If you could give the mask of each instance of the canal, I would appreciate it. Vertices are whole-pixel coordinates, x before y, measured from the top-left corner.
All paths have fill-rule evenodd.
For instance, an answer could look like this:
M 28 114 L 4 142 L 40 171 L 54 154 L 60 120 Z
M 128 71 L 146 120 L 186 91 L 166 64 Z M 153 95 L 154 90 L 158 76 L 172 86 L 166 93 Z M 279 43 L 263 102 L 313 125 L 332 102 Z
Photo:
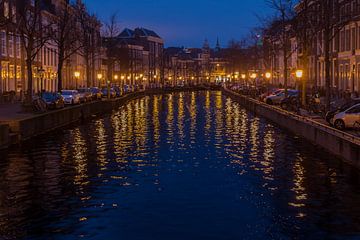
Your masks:
M 149 96 L 131 101 L 113 114 L 34 139 L 18 147 L 0 153 L 0 239 L 155 239 L 159 240 L 180 239 L 360 239 L 360 184 L 358 170 L 350 167 L 309 143 L 248 112 L 237 103 L 218 92 L 204 92 L 206 91 Z

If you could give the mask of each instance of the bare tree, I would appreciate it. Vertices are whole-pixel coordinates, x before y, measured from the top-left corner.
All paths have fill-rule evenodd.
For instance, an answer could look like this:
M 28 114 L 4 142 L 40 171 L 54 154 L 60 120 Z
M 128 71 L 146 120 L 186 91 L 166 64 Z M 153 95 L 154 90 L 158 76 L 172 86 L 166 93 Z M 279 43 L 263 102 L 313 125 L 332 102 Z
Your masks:
M 311 5 L 315 2 L 311 0 L 303 0 L 296 6 L 297 15 L 294 24 L 297 39 L 299 58 L 303 69 L 302 90 L 302 105 L 305 106 L 306 104 L 306 95 L 307 83 L 310 77 L 309 70 L 309 58 L 311 54 L 311 46 L 317 35 L 317 29 L 316 24 L 313 20 L 314 10 Z
M 273 22 L 278 30 L 279 37 L 278 38 L 279 47 L 283 54 L 283 64 L 284 70 L 283 68 L 284 82 L 285 93 L 287 96 L 288 80 L 288 60 L 291 55 L 290 42 L 292 35 L 292 22 L 295 16 L 294 9 L 295 4 L 293 0 L 267 0 L 268 5 L 275 10 L 276 14 L 275 19 L 274 17 Z
M 53 18 L 53 22 L 55 26 L 55 32 L 52 36 L 52 42 L 56 45 L 58 52 L 58 91 L 61 91 L 63 87 L 63 77 L 62 72 L 65 61 L 68 59 L 81 48 L 81 43 L 79 40 L 79 33 L 77 25 L 75 9 L 70 3 L 65 3 L 58 6 L 55 11 L 56 13 Z
M 114 67 L 116 63 L 119 59 L 118 48 L 118 42 L 117 37 L 120 33 L 120 27 L 118 19 L 117 13 L 115 13 L 110 16 L 108 22 L 105 22 L 103 30 L 104 41 L 103 42 L 106 48 L 107 66 L 108 70 L 107 74 L 108 74 L 107 78 L 110 80 L 114 80 L 112 79 L 113 77 Z
M 75 7 L 76 11 L 76 15 L 78 22 L 80 34 L 79 35 L 79 39 L 81 47 L 77 52 L 84 58 L 86 67 L 86 76 L 87 86 L 95 86 L 94 72 L 95 64 L 95 59 L 100 53 L 100 48 L 101 40 L 100 35 L 97 29 L 99 29 L 101 24 L 98 20 L 95 15 L 90 15 L 86 8 L 85 4 L 81 0 L 77 0 Z
M 305 68 L 308 64 L 308 57 L 311 53 L 310 51 L 311 45 L 315 42 L 320 49 L 324 58 L 325 72 L 325 82 L 326 104 L 326 109 L 330 110 L 331 94 L 331 76 L 332 78 L 331 71 L 332 45 L 334 40 L 339 37 L 339 33 L 351 19 L 351 11 L 345 14 L 340 12 L 340 4 L 350 4 L 351 0 L 338 1 L 332 0 L 318 0 L 314 1 L 308 0 L 302 0 L 299 5 L 297 26 L 298 37 L 303 48 L 304 55 L 302 59 Z M 309 78 L 306 75 L 305 78 Z
M 33 80 L 33 64 L 36 57 L 41 49 L 49 39 L 52 31 L 51 23 L 47 23 L 48 21 L 42 19 L 42 11 L 41 7 L 42 1 L 40 0 L 16 0 L 17 10 L 17 28 L 21 39 L 22 45 L 25 51 L 25 59 L 27 70 L 27 102 L 32 102 Z

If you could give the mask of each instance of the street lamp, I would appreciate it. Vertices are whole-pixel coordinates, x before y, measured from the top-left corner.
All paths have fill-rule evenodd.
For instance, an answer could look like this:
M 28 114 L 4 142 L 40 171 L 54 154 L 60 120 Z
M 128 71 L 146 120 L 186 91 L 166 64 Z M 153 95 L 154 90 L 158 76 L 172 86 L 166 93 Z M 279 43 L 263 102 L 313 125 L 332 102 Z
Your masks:
M 74 74 L 74 75 L 76 82 L 76 87 L 78 87 L 78 82 L 80 78 L 80 72 L 79 71 L 75 71 Z
M 306 89 L 305 82 L 303 82 L 302 85 L 303 86 L 302 93 L 302 105 L 305 106 L 306 104 Z M 301 80 L 303 76 L 303 70 L 298 69 L 297 71 L 296 69 L 295 75 L 297 79 L 301 82 Z
M 266 80 L 267 78 L 266 84 L 267 82 L 267 90 L 269 93 L 270 78 L 271 80 L 272 74 L 270 72 L 266 72 L 265 75 Z
M 114 75 L 114 80 L 118 81 L 116 80 L 118 80 L 118 75 Z
M 296 70 L 295 75 L 296 75 L 296 79 L 297 78 L 300 80 L 303 76 L 303 70 Z
M 257 74 L 256 73 L 252 73 L 250 76 L 251 79 L 255 80 L 257 78 Z
M 269 80 L 270 80 L 271 76 L 272 76 L 270 72 L 266 72 L 265 74 L 265 78 Z
M 103 76 L 101 73 L 98 73 L 97 76 L 98 80 L 101 80 Z

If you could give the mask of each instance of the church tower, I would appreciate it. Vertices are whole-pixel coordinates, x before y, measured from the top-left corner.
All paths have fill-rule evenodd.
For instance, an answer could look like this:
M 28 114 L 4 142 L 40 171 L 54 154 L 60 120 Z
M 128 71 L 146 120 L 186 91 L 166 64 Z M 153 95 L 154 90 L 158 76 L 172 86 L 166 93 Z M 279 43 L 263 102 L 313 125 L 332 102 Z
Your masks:
M 219 43 L 219 38 L 217 38 L 217 43 L 216 44 L 215 51 L 218 52 L 221 50 L 220 41 Z
M 205 39 L 202 50 L 203 54 L 209 54 L 210 52 L 210 47 L 209 43 L 207 39 Z

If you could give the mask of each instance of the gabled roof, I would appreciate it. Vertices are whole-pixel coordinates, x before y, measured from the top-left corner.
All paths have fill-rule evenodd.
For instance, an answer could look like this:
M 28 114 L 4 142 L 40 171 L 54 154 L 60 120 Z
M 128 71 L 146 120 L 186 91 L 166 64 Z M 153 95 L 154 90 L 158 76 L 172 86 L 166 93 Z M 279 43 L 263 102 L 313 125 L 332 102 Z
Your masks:
M 118 38 L 128 38 L 145 37 L 153 37 L 161 39 L 161 37 L 153 31 L 148 29 L 142 28 L 137 28 L 133 30 L 129 29 L 130 28 L 125 28 L 118 36 Z
M 159 38 L 161 37 L 153 31 L 148 29 L 142 28 L 136 28 L 134 31 L 136 35 L 140 36 L 149 37 L 149 36 Z
M 126 28 L 117 36 L 120 38 L 133 38 L 135 34 L 133 30 Z

